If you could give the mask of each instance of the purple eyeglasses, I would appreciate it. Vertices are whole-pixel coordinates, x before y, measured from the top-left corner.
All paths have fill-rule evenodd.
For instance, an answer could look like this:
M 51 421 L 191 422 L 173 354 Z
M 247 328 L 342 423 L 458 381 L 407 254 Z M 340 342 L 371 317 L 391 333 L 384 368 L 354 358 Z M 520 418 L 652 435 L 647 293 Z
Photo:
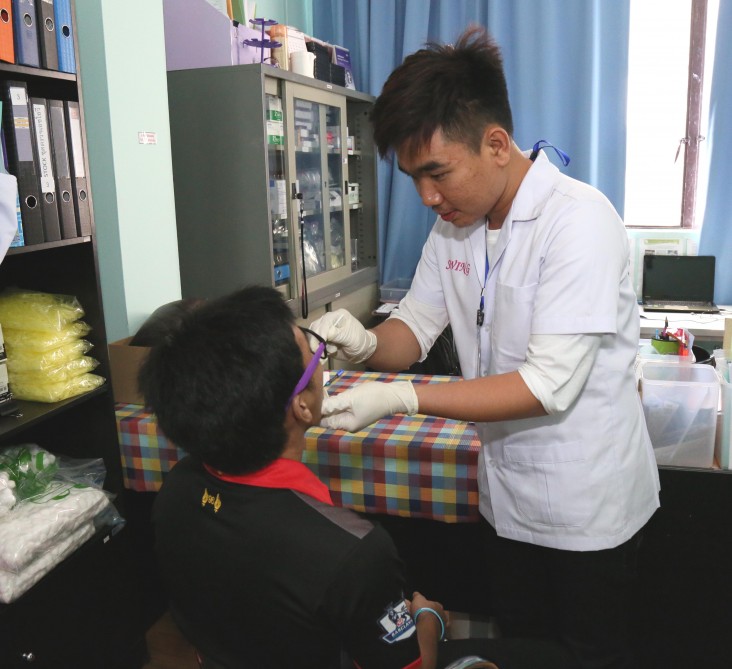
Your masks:
M 319 343 L 315 350 L 312 358 L 306 367 L 302 375 L 288 401 L 285 408 L 287 410 L 290 406 L 295 396 L 303 391 L 308 385 L 315 372 L 322 360 L 327 360 L 326 341 L 318 334 L 304 327 L 298 327 L 306 336 L 311 336 L 316 339 Z

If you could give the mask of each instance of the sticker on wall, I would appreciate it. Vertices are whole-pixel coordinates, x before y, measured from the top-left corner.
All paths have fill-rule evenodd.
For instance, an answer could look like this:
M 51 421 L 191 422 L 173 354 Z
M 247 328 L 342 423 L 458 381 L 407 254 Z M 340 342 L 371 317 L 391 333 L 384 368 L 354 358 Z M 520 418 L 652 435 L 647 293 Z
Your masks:
M 139 144 L 157 144 L 157 132 L 149 132 L 143 131 L 138 133 L 138 140 Z

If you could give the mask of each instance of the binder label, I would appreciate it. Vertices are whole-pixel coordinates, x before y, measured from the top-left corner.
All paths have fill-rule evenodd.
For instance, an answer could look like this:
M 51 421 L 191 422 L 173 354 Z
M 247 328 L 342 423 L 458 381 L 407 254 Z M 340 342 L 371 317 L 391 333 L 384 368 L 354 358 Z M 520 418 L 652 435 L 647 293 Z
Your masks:
M 69 126 L 72 149 L 72 156 L 75 178 L 82 178 L 86 176 L 82 150 L 82 143 L 79 109 L 69 106 Z
M 27 105 L 27 98 L 26 89 L 21 87 L 10 87 L 10 98 L 12 106 L 21 105 Z
M 38 151 L 41 189 L 43 193 L 55 193 L 55 187 L 52 163 L 51 149 L 49 139 L 48 123 L 45 105 L 33 104 L 33 111 L 36 134 L 36 140 Z

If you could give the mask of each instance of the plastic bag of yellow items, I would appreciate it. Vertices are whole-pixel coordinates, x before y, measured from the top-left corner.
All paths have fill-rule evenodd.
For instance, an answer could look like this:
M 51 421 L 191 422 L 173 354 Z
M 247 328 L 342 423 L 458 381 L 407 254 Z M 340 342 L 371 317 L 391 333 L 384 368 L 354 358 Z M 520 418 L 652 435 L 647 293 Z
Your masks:
M 16 350 L 40 352 L 44 352 L 85 336 L 91 331 L 91 326 L 83 321 L 76 321 L 57 331 L 23 330 L 3 327 L 3 334 L 6 346 L 11 350 Z
M 11 389 L 16 399 L 41 402 L 58 402 L 90 391 L 100 386 L 105 382 L 104 378 L 92 373 L 85 373 L 68 380 L 56 383 L 32 383 L 28 384 L 14 380 L 11 384 Z
M 17 372 L 11 374 L 11 384 L 13 388 L 18 384 L 26 385 L 33 384 L 38 384 L 57 383 L 67 381 L 82 374 L 93 371 L 99 364 L 99 361 L 89 356 L 80 356 L 58 366 L 39 371 Z
M 56 368 L 82 356 L 89 352 L 94 347 L 88 340 L 77 339 L 42 353 L 33 351 L 27 352 L 21 349 L 17 350 L 9 346 L 7 348 L 8 357 L 7 362 L 7 368 L 10 375 L 17 373 L 39 372 Z
M 5 328 L 24 330 L 59 331 L 69 324 L 83 317 L 84 311 L 76 297 L 27 290 L 13 289 L 7 289 L 0 294 L 0 324 Z

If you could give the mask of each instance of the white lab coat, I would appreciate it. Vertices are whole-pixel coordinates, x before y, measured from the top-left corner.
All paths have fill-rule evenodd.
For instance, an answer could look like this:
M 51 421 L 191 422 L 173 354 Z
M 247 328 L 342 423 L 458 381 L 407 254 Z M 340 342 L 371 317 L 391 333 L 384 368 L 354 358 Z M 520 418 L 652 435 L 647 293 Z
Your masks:
M 541 152 L 522 182 L 500 234 L 485 286 L 485 320 L 481 330 L 481 370 L 476 370 L 478 333 L 476 317 L 485 270 L 485 226 L 482 220 L 465 229 L 438 219 L 428 238 L 404 307 L 392 316 L 405 321 L 418 338 L 424 356 L 447 323 L 451 323 L 461 367 L 466 378 L 516 371 L 525 361 L 530 335 L 601 333 L 602 340 L 594 365 L 578 398 L 565 412 L 538 418 L 478 424 L 482 446 L 478 472 L 481 514 L 505 537 L 549 547 L 572 550 L 596 550 L 618 546 L 642 528 L 658 506 L 659 477 L 633 373 L 639 337 L 637 302 L 629 276 L 629 249 L 624 225 L 607 199 L 596 189 L 563 175 Z

